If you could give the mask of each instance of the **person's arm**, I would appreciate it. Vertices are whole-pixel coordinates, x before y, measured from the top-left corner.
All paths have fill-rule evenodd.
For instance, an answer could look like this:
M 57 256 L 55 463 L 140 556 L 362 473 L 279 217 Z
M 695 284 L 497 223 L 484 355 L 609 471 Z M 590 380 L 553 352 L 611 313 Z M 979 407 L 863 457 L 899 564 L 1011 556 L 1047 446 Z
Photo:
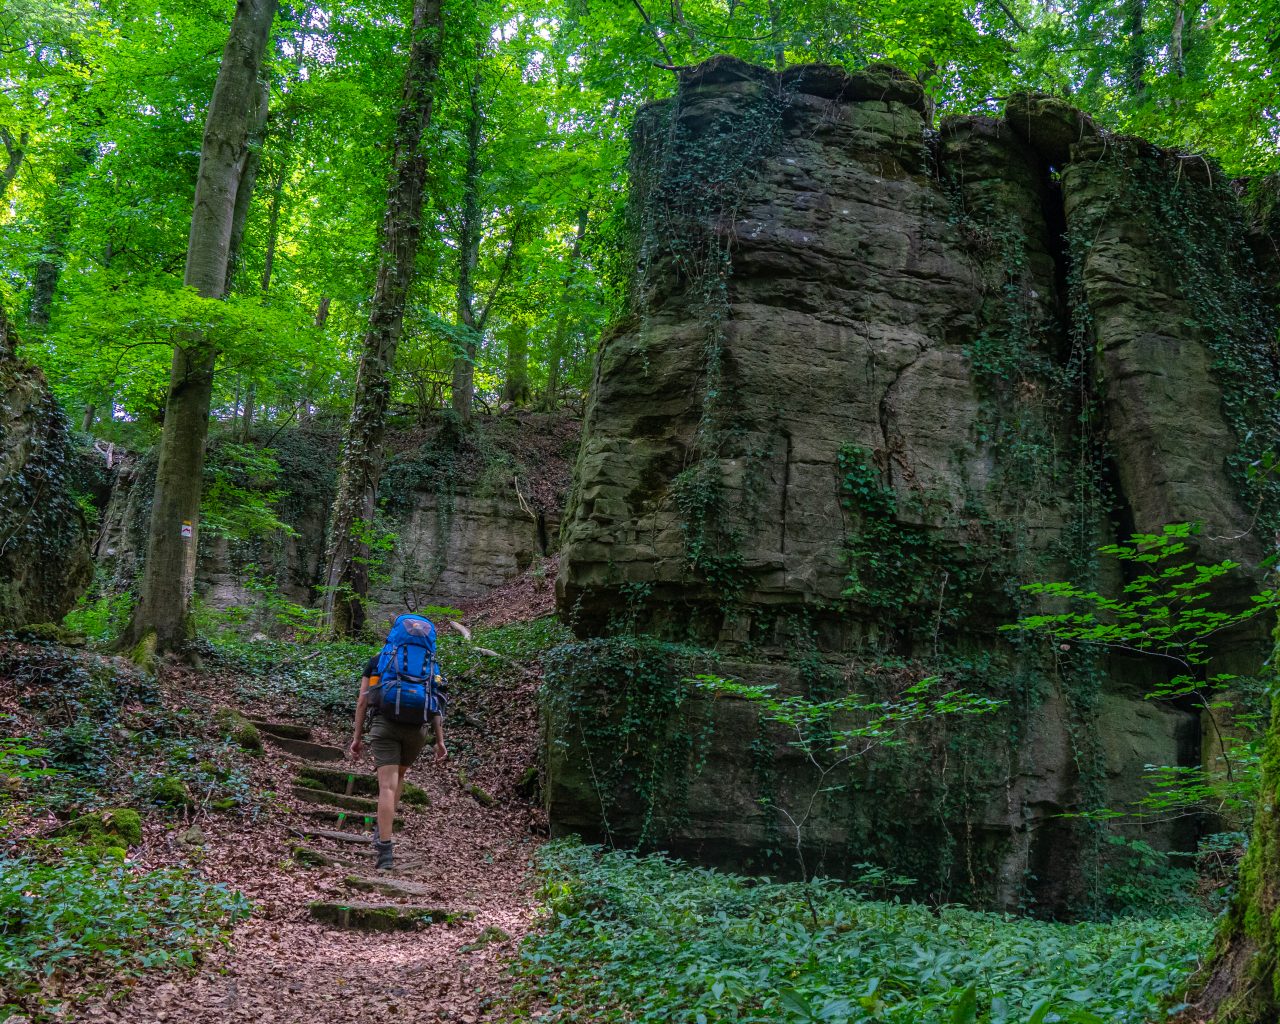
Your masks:
M 363 750 L 363 742 L 362 737 L 364 721 L 368 702 L 368 697 L 367 693 L 369 681 L 369 676 L 362 676 L 360 680 L 360 690 L 355 711 L 353 734 L 353 739 L 348 749 L 348 755 L 353 760 L 359 758 Z
M 443 720 L 443 715 L 438 714 L 434 716 L 433 723 L 435 734 L 435 762 L 440 763 L 447 759 L 448 754 L 444 739 Z

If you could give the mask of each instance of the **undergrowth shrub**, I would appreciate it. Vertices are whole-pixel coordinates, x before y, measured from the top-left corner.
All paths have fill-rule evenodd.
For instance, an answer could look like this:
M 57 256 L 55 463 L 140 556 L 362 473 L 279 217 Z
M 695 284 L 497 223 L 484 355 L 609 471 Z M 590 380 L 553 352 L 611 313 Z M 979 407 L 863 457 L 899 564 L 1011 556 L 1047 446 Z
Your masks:
M 0 858 L 0 1018 L 21 1010 L 43 1021 L 46 1011 L 64 1019 L 55 990 L 58 980 L 109 971 L 114 982 L 150 969 L 191 967 L 197 963 L 202 950 L 225 939 L 228 927 L 249 913 L 251 904 L 241 895 L 180 870 L 168 869 L 138 874 L 122 861 L 94 861 L 73 857 L 51 865 L 31 858 Z
M 775 883 L 691 867 L 658 855 L 643 856 L 557 842 L 541 851 L 542 893 L 548 912 L 543 928 L 526 940 L 520 956 L 517 1018 L 535 1004 L 547 1007 L 533 1019 L 560 1024 L 574 1022 L 790 1024 L 825 1021 L 852 1024 L 1133 1024 L 1164 1019 L 1164 1006 L 1207 948 L 1213 922 L 1203 914 L 1113 920 L 1106 924 L 1065 925 L 966 910 L 871 900 L 858 882 Z
M 13 715 L 0 713 L 0 731 L 29 735 L 30 745 L 43 750 L 41 764 L 50 770 L 49 776 L 10 795 L 28 805 L 65 814 L 110 805 L 141 806 L 149 803 L 156 778 L 169 778 L 189 791 L 194 803 L 246 804 L 250 799 L 249 767 L 244 754 L 218 729 L 206 707 L 198 706 L 193 695 L 183 707 L 166 704 L 156 681 L 122 662 L 44 642 L 0 647 L 0 677 L 12 688 L 15 701 L 31 713 L 33 720 L 21 726 Z

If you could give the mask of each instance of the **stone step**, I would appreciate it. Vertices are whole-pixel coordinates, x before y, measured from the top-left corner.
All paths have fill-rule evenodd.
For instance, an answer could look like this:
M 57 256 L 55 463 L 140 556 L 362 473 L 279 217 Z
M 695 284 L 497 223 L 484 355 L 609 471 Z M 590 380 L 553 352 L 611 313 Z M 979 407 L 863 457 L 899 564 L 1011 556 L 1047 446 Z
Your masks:
M 295 799 L 305 803 L 330 806 L 362 814 L 375 815 L 377 810 L 377 801 L 373 799 L 330 792 L 299 785 L 293 785 L 290 791 Z
M 296 862 L 308 867 L 342 867 L 352 869 L 367 869 L 367 864 L 361 862 L 358 852 L 353 850 L 347 855 L 329 851 L 325 851 L 299 843 L 291 846 L 291 855 Z M 373 855 L 371 850 L 369 856 Z
M 263 738 L 266 742 L 288 754 L 310 761 L 332 762 L 344 760 L 347 753 L 340 748 L 310 741 L 268 734 L 263 734 Z
M 334 842 L 366 847 L 372 856 L 373 850 L 371 835 L 367 833 L 358 833 L 318 828 L 302 828 L 290 828 L 291 834 L 301 839 L 322 839 Z
M 325 765 L 305 764 L 298 768 L 299 777 L 329 792 L 362 796 L 376 797 L 379 789 L 376 775 L 364 772 L 346 770 Z M 402 803 L 412 806 L 430 806 L 430 796 L 420 787 L 406 780 L 401 795 Z
M 381 874 L 376 876 L 349 875 L 344 880 L 345 885 L 362 892 L 373 893 L 394 898 L 436 900 L 443 898 L 436 886 L 430 883 Z M 474 916 L 474 912 L 461 912 L 468 917 Z
M 356 829 L 371 834 L 376 821 L 376 815 L 330 807 L 317 806 L 303 809 L 300 813 L 319 823 L 327 823 L 339 830 L 346 829 Z M 404 819 L 398 815 L 393 818 L 393 832 L 399 832 L 403 827 Z
M 451 924 L 464 919 L 465 914 L 439 907 L 355 902 L 344 903 L 314 902 L 307 907 L 313 919 L 341 928 L 375 932 L 414 930 L 434 924 Z
M 312 739 L 312 727 L 298 723 L 274 721 L 245 716 L 247 720 L 261 732 L 280 738 L 308 741 Z

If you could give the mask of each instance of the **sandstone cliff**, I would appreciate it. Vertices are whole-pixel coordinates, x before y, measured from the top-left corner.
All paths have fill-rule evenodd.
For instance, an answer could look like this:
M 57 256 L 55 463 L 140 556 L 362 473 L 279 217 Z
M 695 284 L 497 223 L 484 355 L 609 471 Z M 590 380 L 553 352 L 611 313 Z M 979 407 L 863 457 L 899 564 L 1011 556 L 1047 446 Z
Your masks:
M 69 427 L 40 370 L 14 357 L 16 342 L 0 307 L 0 630 L 33 623 L 58 622 L 90 582 L 93 572 L 86 521 L 71 491 L 71 480 L 76 457 L 70 440 Z
M 376 573 L 373 614 L 377 620 L 427 605 L 465 605 L 487 595 L 557 548 L 559 523 L 578 437 L 578 422 L 567 417 L 521 414 L 480 423 L 464 437 L 438 428 L 390 431 L 388 463 L 380 490 L 383 506 L 378 529 L 391 540 Z M 280 479 L 269 486 L 283 491 L 277 511 L 293 532 L 246 540 L 202 533 L 196 591 L 210 611 L 248 614 L 262 604 L 262 586 L 305 608 L 314 605 L 321 576 L 340 444 L 336 433 L 317 429 L 279 431 L 267 445 L 280 466 Z M 99 538 L 96 557 L 107 567 L 117 588 L 126 588 L 139 570 L 155 466 L 146 460 L 130 459 L 121 464 Z
M 634 130 L 632 204 L 637 266 L 631 316 L 602 341 L 562 545 L 560 604 L 584 638 L 638 627 L 715 652 L 717 672 L 798 692 L 891 694 L 905 680 L 930 673 L 1008 702 L 999 716 L 933 727 L 908 749 L 871 757 L 804 830 L 811 863 L 833 873 L 870 859 L 915 876 L 932 894 L 1011 905 L 1024 899 L 1059 907 L 1091 883 L 1098 837 L 1058 813 L 1133 798 L 1145 765 L 1196 763 L 1201 724 L 1190 708 L 1141 699 L 1153 673 L 1145 665 L 1008 644 L 996 630 L 1028 607 L 1017 585 L 1047 578 L 1098 581 L 1094 548 L 1117 536 L 1185 520 L 1203 523 L 1199 554 L 1240 560 L 1233 596 L 1255 586 L 1272 499 L 1246 466 L 1276 441 L 1274 331 L 1234 194 L 1211 164 L 1101 133 L 1085 115 L 1047 97 L 1013 96 L 1003 117 L 954 118 L 932 130 L 918 85 L 887 67 L 852 74 L 818 65 L 775 73 L 723 57 L 681 73 L 677 97 L 642 109 Z M 658 800 L 630 775 L 601 801 L 598 757 L 582 724 L 626 713 L 633 674 L 583 688 L 592 658 L 569 651 L 562 677 L 577 702 L 550 713 L 550 807 L 553 830 L 652 842 L 717 863 L 779 868 L 780 811 L 807 791 L 804 760 L 747 705 L 723 700 L 696 713 L 706 746 L 694 756 L 689 723 L 655 722 L 650 733 L 682 742 L 669 756 L 682 781 Z M 1189 843 L 1187 828 L 1158 827 L 1139 834 L 1165 847 Z M 1243 640 L 1234 662 L 1247 665 L 1255 650 Z

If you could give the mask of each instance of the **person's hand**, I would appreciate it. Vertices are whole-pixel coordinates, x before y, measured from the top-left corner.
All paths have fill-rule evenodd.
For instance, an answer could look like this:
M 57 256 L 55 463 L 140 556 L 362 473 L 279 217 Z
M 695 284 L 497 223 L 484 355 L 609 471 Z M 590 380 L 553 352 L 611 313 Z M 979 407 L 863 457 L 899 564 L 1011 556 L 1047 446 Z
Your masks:
M 352 741 L 347 750 L 348 756 L 351 760 L 357 760 L 361 755 L 363 751 L 364 745 L 360 737 L 356 736 Z
M 436 742 L 435 749 L 435 763 L 442 763 L 447 759 L 448 755 L 447 749 L 443 740 Z

